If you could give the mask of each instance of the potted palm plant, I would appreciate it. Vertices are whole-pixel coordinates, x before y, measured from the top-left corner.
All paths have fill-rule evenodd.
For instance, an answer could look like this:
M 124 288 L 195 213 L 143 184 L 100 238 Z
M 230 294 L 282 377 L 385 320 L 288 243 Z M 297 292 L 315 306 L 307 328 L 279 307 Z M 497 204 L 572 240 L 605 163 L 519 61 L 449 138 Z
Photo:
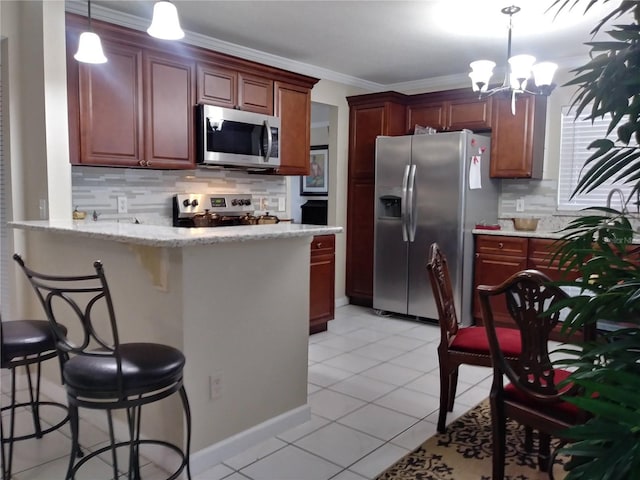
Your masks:
M 604 334 L 604 341 L 585 342 L 570 363 L 577 368 L 569 379 L 583 388 L 583 395 L 568 400 L 591 413 L 592 417 L 586 424 L 569 429 L 568 436 L 572 441 L 562 450 L 573 457 L 567 466 L 567 480 L 605 479 L 622 480 L 640 479 L 640 328 L 640 250 L 632 241 L 639 233 L 633 226 L 638 222 L 626 212 L 605 208 L 593 208 L 568 224 L 555 252 L 563 269 L 578 269 L 581 275 L 579 280 L 564 283 L 579 287 L 581 294 L 566 300 L 572 309 L 563 326 L 568 333 L 606 319 L 610 331 Z M 589 145 L 594 152 L 586 163 L 585 172 L 572 195 L 588 192 L 608 181 L 632 186 L 632 194 L 637 194 L 640 186 L 640 1 L 619 1 L 616 7 L 597 24 L 592 33 L 598 32 L 610 19 L 624 19 L 625 23 L 616 25 L 606 32 L 609 38 L 605 41 L 589 42 L 591 57 L 589 62 L 574 70 L 576 77 L 566 85 L 578 86 L 572 106 L 577 116 L 584 111 L 590 119 L 610 117 L 609 133 L 614 132 L 618 140 L 600 139 Z M 584 3 L 587 11 L 600 0 L 556 0 L 551 7 L 560 10 Z

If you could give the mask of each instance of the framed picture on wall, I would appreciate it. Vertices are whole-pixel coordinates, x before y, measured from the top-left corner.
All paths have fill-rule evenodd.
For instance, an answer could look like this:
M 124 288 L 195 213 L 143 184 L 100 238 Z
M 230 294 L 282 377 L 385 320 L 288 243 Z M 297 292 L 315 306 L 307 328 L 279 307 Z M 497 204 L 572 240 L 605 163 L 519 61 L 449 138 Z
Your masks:
M 305 196 L 319 196 L 328 194 L 328 145 L 323 145 L 319 146 L 311 146 L 310 153 L 310 175 L 300 177 L 300 195 Z

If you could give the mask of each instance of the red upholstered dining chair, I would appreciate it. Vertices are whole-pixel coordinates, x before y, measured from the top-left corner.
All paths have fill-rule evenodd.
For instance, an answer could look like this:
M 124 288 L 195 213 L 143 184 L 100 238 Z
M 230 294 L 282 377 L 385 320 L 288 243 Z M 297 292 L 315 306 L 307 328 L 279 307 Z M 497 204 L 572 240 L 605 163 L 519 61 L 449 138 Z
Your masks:
M 440 404 L 437 430 L 442 433 L 446 431 L 446 417 L 447 411 L 452 411 L 456 394 L 459 366 L 463 364 L 490 367 L 492 366 L 489 345 L 485 328 L 481 326 L 471 326 L 465 327 L 459 326 L 455 308 L 453 291 L 446 259 L 437 242 L 430 245 L 429 260 L 427 267 L 438 311 L 441 336 L 438 352 L 440 375 Z M 497 328 L 496 333 L 506 358 L 516 358 L 521 352 L 520 334 L 518 330 L 507 328 Z
M 559 388 L 558 384 L 569 376 L 570 371 L 554 368 L 549 357 L 548 346 L 549 334 L 561 319 L 562 312 L 544 313 L 553 305 L 566 298 L 567 294 L 558 287 L 548 284 L 551 280 L 541 272 L 534 270 L 522 270 L 496 286 L 479 285 L 478 289 L 484 323 L 489 341 L 494 368 L 493 382 L 490 395 L 493 435 L 493 480 L 500 480 L 504 478 L 506 440 L 506 418 L 510 418 L 539 432 L 538 464 L 541 471 L 549 470 L 550 436 L 561 436 L 561 432 L 569 426 L 583 423 L 587 418 L 586 412 L 563 400 L 562 396 L 575 394 L 576 388 L 570 385 Z M 523 340 L 522 351 L 517 359 L 507 358 L 501 350 L 489 299 L 494 296 L 503 296 L 510 315 L 516 323 Z M 505 376 L 510 383 L 504 384 Z

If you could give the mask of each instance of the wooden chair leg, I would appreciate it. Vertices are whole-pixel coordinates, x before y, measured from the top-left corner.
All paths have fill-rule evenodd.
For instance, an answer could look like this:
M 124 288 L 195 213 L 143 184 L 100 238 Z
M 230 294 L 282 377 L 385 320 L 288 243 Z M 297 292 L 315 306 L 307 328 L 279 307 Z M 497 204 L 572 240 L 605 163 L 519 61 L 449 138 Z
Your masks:
M 504 480 L 504 469 L 506 445 L 506 420 L 504 411 L 504 407 L 501 401 L 491 396 L 492 434 L 493 449 L 492 470 L 492 480 Z
M 440 364 L 440 401 L 438 423 L 437 428 L 438 432 L 443 433 L 446 431 L 446 417 L 449 403 L 450 381 L 450 375 L 447 367 L 441 359 Z
M 540 432 L 538 433 L 539 439 L 538 464 L 540 471 L 547 472 L 549 467 L 550 451 L 550 435 Z
M 533 449 L 533 428 L 530 426 L 525 426 L 525 434 L 524 447 L 526 452 L 531 453 Z
M 453 411 L 455 400 L 457 389 L 459 365 L 451 373 L 449 382 L 448 410 L 449 412 Z

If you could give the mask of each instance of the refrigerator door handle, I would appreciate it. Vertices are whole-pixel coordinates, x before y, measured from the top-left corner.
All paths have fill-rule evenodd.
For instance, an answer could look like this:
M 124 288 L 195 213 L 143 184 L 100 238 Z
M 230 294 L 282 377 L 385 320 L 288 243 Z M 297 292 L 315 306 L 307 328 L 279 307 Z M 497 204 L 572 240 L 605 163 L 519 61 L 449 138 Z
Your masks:
M 417 167 L 414 163 L 410 168 L 408 183 L 407 196 L 407 202 L 409 206 L 409 221 L 407 227 L 409 239 L 409 242 L 414 242 L 415 240 L 416 227 L 417 225 L 415 206 L 415 180 Z
M 401 214 L 402 234 L 404 243 L 409 241 L 409 214 L 410 214 L 408 206 L 409 202 L 408 192 L 408 188 L 410 165 L 406 165 L 404 171 L 403 176 L 402 187 L 401 210 Z

